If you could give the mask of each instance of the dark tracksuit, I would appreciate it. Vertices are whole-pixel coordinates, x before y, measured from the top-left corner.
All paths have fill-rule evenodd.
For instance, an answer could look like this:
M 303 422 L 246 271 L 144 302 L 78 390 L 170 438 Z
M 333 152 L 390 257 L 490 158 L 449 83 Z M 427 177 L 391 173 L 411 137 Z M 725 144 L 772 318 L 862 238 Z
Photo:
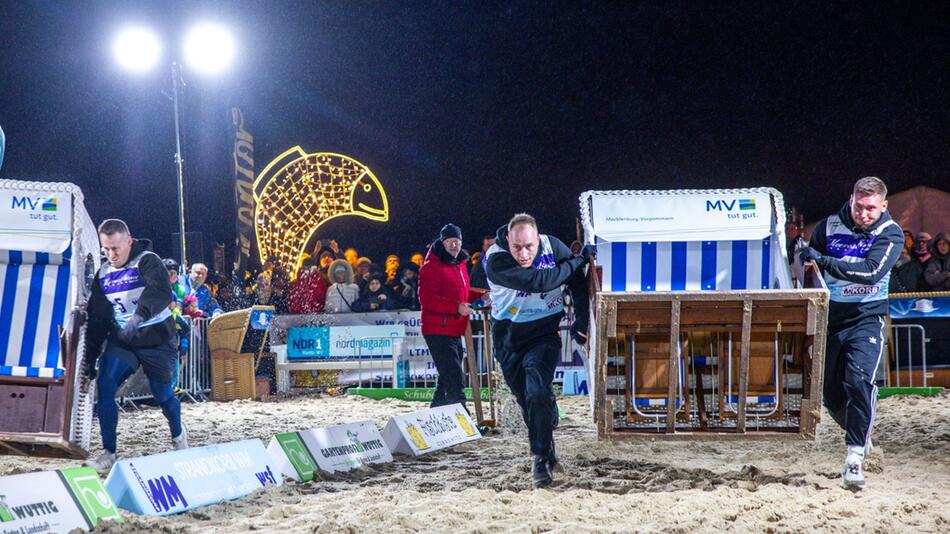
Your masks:
M 586 334 L 589 316 L 587 288 L 583 270 L 585 259 L 572 255 L 568 247 L 554 237 L 541 235 L 539 250 L 531 268 L 522 268 L 508 251 L 507 226 L 498 230 L 496 242 L 485 255 L 485 263 L 492 300 L 492 329 L 494 354 L 501 366 L 506 382 L 520 405 L 529 433 L 530 449 L 533 454 L 553 459 L 554 394 L 551 388 L 561 346 L 559 323 L 564 314 L 562 286 L 567 284 L 576 307 L 576 319 L 571 331 Z
M 173 387 L 178 358 L 178 338 L 174 318 L 169 308 L 173 298 L 168 273 L 160 258 L 149 250 L 151 244 L 145 240 L 134 240 L 127 264 L 117 268 L 105 263 L 94 279 L 87 307 L 88 322 L 85 343 L 87 371 L 91 376 L 98 358 L 102 354 L 98 372 L 97 393 L 97 409 L 104 448 L 110 452 L 116 452 L 118 409 L 114 399 L 119 386 L 141 365 L 148 379 L 151 390 L 169 423 L 172 437 L 181 435 L 180 403 L 173 393 Z M 141 321 L 134 335 L 128 340 L 120 340 L 118 333 L 134 316 Z
M 810 246 L 823 255 L 818 262 L 830 292 L 829 319 L 824 372 L 823 401 L 833 418 L 846 432 L 845 441 L 848 446 L 866 446 L 873 424 L 877 393 L 875 376 L 887 337 L 884 318 L 888 311 L 888 288 L 890 273 L 903 248 L 903 230 L 885 211 L 879 220 L 866 229 L 857 229 L 850 215 L 850 206 L 846 204 L 838 213 L 818 223 L 812 235 Z

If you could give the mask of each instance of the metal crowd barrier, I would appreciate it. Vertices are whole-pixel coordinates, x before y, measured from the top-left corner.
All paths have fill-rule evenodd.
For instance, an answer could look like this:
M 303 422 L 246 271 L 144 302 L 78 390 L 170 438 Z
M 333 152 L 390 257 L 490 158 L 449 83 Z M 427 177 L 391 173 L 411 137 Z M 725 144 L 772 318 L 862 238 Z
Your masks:
M 923 387 L 927 387 L 927 356 L 926 345 L 928 341 L 924 327 L 919 324 L 891 324 L 894 353 L 894 360 L 896 380 L 896 387 L 902 387 L 901 370 L 902 346 L 906 349 L 907 376 L 908 380 L 907 387 L 914 387 L 914 370 L 912 361 L 914 332 L 919 331 L 920 350 L 922 367 Z M 890 380 L 889 373 L 886 379 Z M 902 331 L 906 332 L 901 336 Z
M 187 319 L 190 324 L 190 330 L 188 338 L 189 346 L 188 352 L 185 357 L 179 359 L 179 371 L 176 394 L 193 402 L 205 401 L 209 399 L 211 379 L 211 371 L 210 352 L 207 342 L 207 329 L 210 319 L 206 318 Z M 141 368 L 122 385 L 116 395 L 116 401 L 120 407 L 128 406 L 136 409 L 136 402 L 148 400 L 153 397 L 146 377 Z

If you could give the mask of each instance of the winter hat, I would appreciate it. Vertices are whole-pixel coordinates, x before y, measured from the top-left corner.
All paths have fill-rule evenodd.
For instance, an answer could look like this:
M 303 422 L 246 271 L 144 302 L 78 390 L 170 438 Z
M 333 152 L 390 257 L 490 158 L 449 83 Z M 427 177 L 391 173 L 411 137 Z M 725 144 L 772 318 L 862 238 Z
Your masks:
M 462 234 L 461 229 L 457 226 L 451 223 L 449 223 L 442 227 L 439 237 L 440 242 L 450 238 L 456 238 L 460 240 L 462 239 Z
M 170 271 L 178 271 L 179 267 L 179 263 L 175 260 L 171 258 L 166 258 L 162 260 L 162 262 L 166 269 Z

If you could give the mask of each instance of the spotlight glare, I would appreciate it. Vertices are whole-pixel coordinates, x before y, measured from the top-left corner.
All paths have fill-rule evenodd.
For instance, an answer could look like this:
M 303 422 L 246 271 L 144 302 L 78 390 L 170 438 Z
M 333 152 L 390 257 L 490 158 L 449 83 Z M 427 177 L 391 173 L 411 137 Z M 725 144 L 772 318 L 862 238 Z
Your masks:
M 208 74 L 216 74 L 225 70 L 232 63 L 235 53 L 235 43 L 232 34 L 221 26 L 210 24 L 203 24 L 193 28 L 187 33 L 184 43 L 184 54 L 185 62 L 188 66 L 196 71 Z
M 150 30 L 140 27 L 133 27 L 121 31 L 115 39 L 113 49 L 116 60 L 123 68 L 137 72 L 144 72 L 150 70 L 158 64 L 162 54 L 161 45 L 157 36 Z

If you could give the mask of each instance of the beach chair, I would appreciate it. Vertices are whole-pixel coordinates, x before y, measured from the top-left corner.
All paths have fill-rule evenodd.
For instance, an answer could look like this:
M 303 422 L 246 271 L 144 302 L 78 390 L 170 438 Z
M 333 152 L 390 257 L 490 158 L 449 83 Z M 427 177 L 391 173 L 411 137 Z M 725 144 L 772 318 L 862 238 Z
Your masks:
M 221 314 L 213 318 L 208 325 L 208 345 L 211 356 L 211 368 L 212 382 L 211 389 L 212 401 L 227 401 L 239 399 L 253 399 L 256 395 L 256 384 L 255 375 L 267 341 L 267 329 L 274 312 L 274 306 L 253 306 L 253 307 Z M 247 347 L 251 352 L 244 352 L 245 340 L 249 327 L 265 331 L 254 347 Z M 260 324 L 252 324 L 252 320 L 264 321 Z
M 614 430 L 635 430 L 642 406 L 666 411 L 666 434 L 688 429 L 745 433 L 745 414 L 761 418 L 784 415 L 785 385 L 783 372 L 789 359 L 799 362 L 799 373 L 812 374 L 819 371 L 810 354 L 803 365 L 801 355 L 785 358 L 791 337 L 808 337 L 808 344 L 797 341 L 797 350 L 819 349 L 817 356 L 823 358 L 823 341 L 816 347 L 815 338 L 822 338 L 823 319 L 827 309 L 827 291 L 817 276 L 805 276 L 816 291 L 794 285 L 786 253 L 784 231 L 785 210 L 780 192 L 770 188 L 749 189 L 654 191 L 590 191 L 581 195 L 581 213 L 585 242 L 597 246 L 597 298 L 592 309 L 595 327 L 591 344 L 598 360 L 623 338 L 630 346 L 630 366 L 623 366 L 623 377 L 618 366 L 594 364 L 595 417 L 602 437 Z M 813 431 L 815 418 L 799 425 L 801 410 L 787 424 L 800 426 L 807 435 Z M 798 389 L 805 407 L 813 405 L 818 391 Z M 621 386 L 626 407 L 618 411 Z M 810 385 L 818 381 L 802 378 Z
M 91 283 L 99 265 L 99 245 L 96 230 L 84 207 L 82 191 L 73 184 L 0 180 L 0 360 L 0 454 L 85 458 L 88 453 L 92 425 L 93 394 L 83 375 L 83 310 Z

